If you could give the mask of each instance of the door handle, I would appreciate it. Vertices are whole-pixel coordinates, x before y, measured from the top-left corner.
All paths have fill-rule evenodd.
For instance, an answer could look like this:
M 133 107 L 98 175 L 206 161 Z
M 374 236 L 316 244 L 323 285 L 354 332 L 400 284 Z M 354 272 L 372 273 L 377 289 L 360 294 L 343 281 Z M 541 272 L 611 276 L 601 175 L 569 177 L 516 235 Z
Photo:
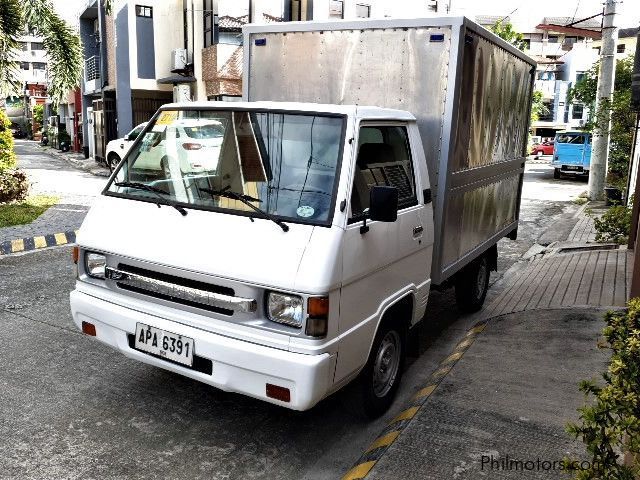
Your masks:
M 413 233 L 414 237 L 416 237 L 422 234 L 423 230 L 423 226 L 415 226 L 413 229 Z

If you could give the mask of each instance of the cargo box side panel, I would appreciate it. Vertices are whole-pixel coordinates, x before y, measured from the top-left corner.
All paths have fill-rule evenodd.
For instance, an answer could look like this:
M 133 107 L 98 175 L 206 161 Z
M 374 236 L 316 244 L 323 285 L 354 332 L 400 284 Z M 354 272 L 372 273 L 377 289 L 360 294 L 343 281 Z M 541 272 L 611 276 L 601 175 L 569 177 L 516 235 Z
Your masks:
M 445 204 L 442 255 L 439 265 L 434 270 L 434 277 L 442 282 L 500 238 L 517 227 L 521 177 L 523 173 L 531 91 L 531 65 L 473 31 L 467 30 L 464 40 L 458 109 L 458 118 L 450 165 L 449 187 Z
M 447 27 L 413 27 L 409 28 L 378 28 L 343 30 L 268 32 L 252 33 L 249 38 L 250 44 L 248 99 L 252 101 L 264 100 L 366 105 L 407 110 L 416 116 L 424 147 L 433 191 L 437 195 L 437 179 L 447 81 L 451 29 Z

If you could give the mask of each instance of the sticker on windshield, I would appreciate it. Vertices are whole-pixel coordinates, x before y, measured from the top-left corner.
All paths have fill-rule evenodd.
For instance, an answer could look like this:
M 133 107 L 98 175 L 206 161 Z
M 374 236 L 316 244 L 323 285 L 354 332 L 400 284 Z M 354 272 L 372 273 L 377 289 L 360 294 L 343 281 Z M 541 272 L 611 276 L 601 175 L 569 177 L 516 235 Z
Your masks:
M 177 119 L 178 113 L 177 111 L 162 111 L 156 121 L 156 125 L 167 125 L 172 123 Z
M 314 208 L 310 206 L 303 206 L 305 205 L 298 207 L 296 211 L 298 216 L 306 218 L 313 216 L 315 212 Z

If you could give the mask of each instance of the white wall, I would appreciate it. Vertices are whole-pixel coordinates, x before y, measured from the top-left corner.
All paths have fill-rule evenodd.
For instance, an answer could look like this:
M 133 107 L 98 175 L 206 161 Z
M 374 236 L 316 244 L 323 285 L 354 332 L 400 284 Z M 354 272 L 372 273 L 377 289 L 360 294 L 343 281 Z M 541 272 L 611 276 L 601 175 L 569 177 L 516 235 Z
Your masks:
M 158 90 L 172 91 L 172 85 L 159 85 L 156 80 L 171 75 L 171 51 L 176 48 L 182 48 L 184 44 L 183 31 L 182 0 L 139 0 L 135 1 L 128 1 L 128 8 L 130 77 L 131 89 Z M 151 6 L 153 10 L 155 79 L 139 79 L 137 68 L 137 57 L 136 16 L 135 5 Z

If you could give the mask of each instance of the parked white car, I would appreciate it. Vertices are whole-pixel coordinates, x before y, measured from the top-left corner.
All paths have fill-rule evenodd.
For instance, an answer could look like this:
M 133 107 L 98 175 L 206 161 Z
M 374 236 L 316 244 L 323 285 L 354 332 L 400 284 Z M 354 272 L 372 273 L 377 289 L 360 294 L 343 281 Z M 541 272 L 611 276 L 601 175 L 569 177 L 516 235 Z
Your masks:
M 107 143 L 105 157 L 107 162 L 107 166 L 112 170 L 124 157 L 128 152 L 136 139 L 148 123 L 144 122 L 139 124 L 122 138 L 116 139 Z

